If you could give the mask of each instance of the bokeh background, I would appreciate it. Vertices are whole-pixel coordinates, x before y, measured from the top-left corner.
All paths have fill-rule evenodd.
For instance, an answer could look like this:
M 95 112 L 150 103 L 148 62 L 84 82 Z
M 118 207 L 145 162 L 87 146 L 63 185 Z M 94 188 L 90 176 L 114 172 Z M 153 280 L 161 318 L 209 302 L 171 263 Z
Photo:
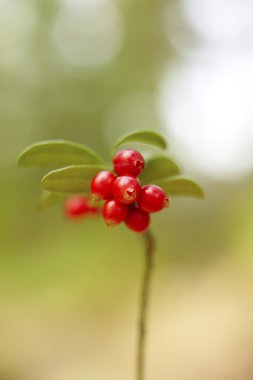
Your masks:
M 39 214 L 36 209 L 41 172 L 16 169 L 16 158 L 20 151 L 30 143 L 51 138 L 62 138 L 84 143 L 99 151 L 108 160 L 111 143 L 123 133 L 136 129 L 151 129 L 163 133 L 169 139 L 171 156 L 178 160 L 183 171 L 197 179 L 205 189 L 206 201 L 173 199 L 171 209 L 153 217 L 153 230 L 158 242 L 156 272 L 153 285 L 149 328 L 147 380 L 249 380 L 253 378 L 253 101 L 253 4 L 251 0 L 0 0 L 0 210 L 0 380 L 129 380 L 134 378 L 137 307 L 143 263 L 143 244 L 141 237 L 121 227 L 108 231 L 102 221 L 94 220 L 71 224 L 66 221 L 60 207 Z

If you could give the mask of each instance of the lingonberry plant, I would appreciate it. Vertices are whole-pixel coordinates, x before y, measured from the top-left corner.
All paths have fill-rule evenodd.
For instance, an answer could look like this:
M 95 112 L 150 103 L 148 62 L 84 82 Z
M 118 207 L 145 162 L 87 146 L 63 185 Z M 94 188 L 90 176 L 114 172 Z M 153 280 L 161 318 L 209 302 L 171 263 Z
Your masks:
M 102 215 L 107 225 L 111 227 L 124 222 L 126 227 L 142 236 L 145 243 L 145 268 L 141 292 L 138 331 L 136 371 L 136 380 L 144 380 L 145 352 L 147 315 L 149 301 L 150 285 L 154 259 L 155 239 L 149 228 L 151 220 L 150 214 L 158 212 L 170 206 L 170 197 L 181 195 L 199 198 L 203 198 L 203 192 L 200 186 L 188 177 L 181 175 L 178 165 L 166 154 L 167 143 L 161 135 L 152 131 L 137 131 L 124 136 L 115 143 L 112 149 L 113 169 L 111 163 L 107 164 L 97 153 L 83 145 L 67 141 L 57 140 L 41 142 L 33 145 L 22 151 L 17 163 L 21 167 L 32 167 L 54 169 L 42 178 L 41 187 L 43 191 L 40 203 L 40 208 L 45 208 L 63 201 L 65 213 L 69 219 L 78 219 L 95 215 Z M 152 148 L 146 160 L 138 150 L 129 149 L 129 145 L 136 144 Z M 104 202 L 102 212 L 100 208 L 101 200 Z M 128 149 L 121 149 L 123 145 L 128 145 Z

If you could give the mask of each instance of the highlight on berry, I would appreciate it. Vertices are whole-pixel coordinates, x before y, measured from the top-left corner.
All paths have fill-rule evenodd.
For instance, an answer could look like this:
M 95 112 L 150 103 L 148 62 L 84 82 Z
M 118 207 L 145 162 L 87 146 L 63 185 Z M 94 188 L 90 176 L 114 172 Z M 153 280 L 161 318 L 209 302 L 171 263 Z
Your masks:
M 204 198 L 203 190 L 197 183 L 190 178 L 182 174 L 176 162 L 167 154 L 167 143 L 164 137 L 156 132 L 148 130 L 139 130 L 123 136 L 112 146 L 112 159 L 109 164 L 96 152 L 84 145 L 64 140 L 55 140 L 45 141 L 31 145 L 20 154 L 18 161 L 18 167 L 41 168 L 51 169 L 41 180 L 42 195 L 39 206 L 41 210 L 57 204 L 63 204 L 64 213 L 70 220 L 83 219 L 96 215 L 103 217 L 107 225 L 111 227 L 123 223 L 131 230 L 140 233 L 144 232 L 149 228 L 151 221 L 151 214 L 156 213 L 168 208 L 173 196 L 187 196 L 197 198 Z

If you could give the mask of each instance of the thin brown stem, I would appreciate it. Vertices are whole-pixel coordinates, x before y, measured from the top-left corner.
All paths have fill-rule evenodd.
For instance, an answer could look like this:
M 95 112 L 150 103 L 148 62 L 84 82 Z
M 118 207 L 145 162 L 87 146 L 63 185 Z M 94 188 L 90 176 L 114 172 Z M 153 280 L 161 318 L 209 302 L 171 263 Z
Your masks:
M 145 370 L 146 338 L 147 322 L 147 318 L 150 296 L 150 291 L 152 275 L 153 270 L 154 266 L 154 259 L 155 241 L 153 236 L 151 232 L 147 231 L 143 235 L 145 243 L 145 266 L 140 302 L 140 311 L 138 329 L 138 336 L 137 355 L 136 380 L 145 380 Z

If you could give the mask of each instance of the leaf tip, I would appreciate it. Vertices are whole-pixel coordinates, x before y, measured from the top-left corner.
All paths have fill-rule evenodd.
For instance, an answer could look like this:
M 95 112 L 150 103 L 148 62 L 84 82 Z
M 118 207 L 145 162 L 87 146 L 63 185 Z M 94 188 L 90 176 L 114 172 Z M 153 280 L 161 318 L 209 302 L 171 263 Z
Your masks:
M 48 190 L 46 184 L 47 186 L 47 182 L 48 176 L 50 173 L 48 173 L 42 177 L 40 184 L 40 188 L 43 190 Z
M 22 168 L 26 166 L 25 165 L 24 156 L 26 151 L 24 149 L 18 156 L 16 162 L 18 168 Z

